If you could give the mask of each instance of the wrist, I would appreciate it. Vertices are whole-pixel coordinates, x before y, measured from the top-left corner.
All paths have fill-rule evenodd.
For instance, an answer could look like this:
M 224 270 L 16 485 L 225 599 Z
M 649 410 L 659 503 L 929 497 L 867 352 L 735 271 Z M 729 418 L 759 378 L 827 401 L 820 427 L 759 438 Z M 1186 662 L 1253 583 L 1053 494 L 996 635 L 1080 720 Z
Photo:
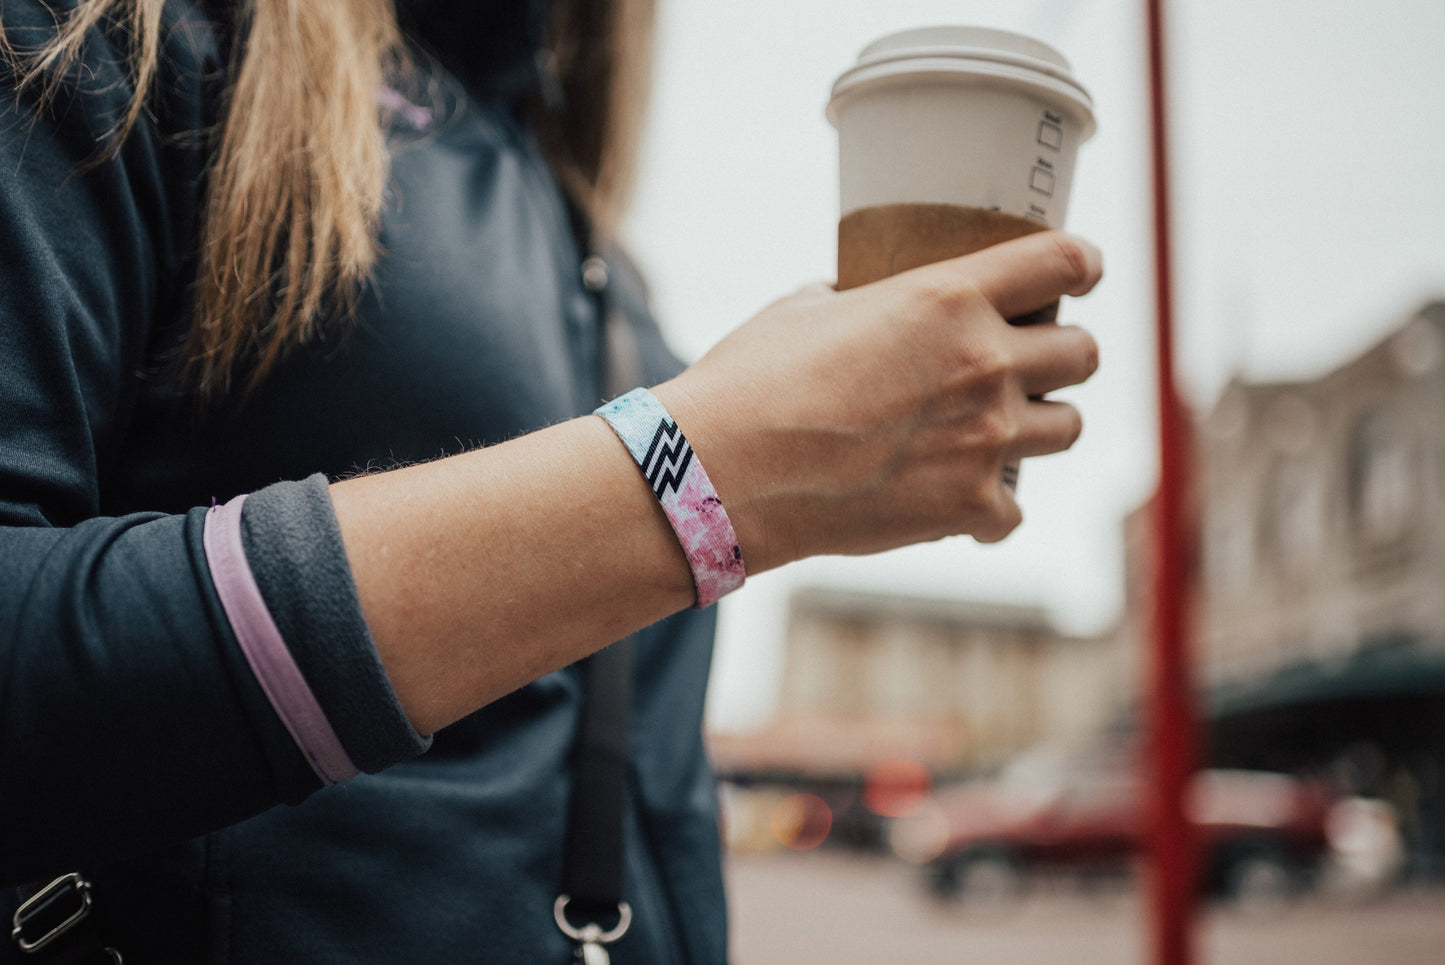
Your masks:
M 625 445 L 666 517 L 687 560 L 694 581 L 697 608 L 704 608 L 743 584 L 745 575 L 744 556 L 723 501 L 682 425 L 659 398 L 646 388 L 634 389 L 595 410 Z
M 767 523 L 763 478 L 759 471 L 757 442 L 747 439 L 746 407 L 719 405 L 694 392 L 683 375 L 651 389 L 685 429 L 692 444 L 705 464 L 728 513 L 749 573 L 755 575 L 791 561 L 792 557 L 778 557 L 779 533 Z

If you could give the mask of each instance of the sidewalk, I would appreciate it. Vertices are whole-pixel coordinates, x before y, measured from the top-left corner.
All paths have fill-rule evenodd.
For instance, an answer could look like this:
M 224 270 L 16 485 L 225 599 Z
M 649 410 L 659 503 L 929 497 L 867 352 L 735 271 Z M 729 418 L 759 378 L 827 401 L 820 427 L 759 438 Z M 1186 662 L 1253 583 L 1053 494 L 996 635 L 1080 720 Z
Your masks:
M 733 965 L 858 965 L 986 962 L 993 965 L 1145 965 L 1147 944 L 1140 899 L 1133 893 L 1088 897 L 1055 885 L 1012 906 L 985 914 L 931 901 L 920 888 L 913 869 L 895 860 L 821 851 L 801 854 L 734 855 L 729 857 Z M 1318 898 L 1306 899 L 1267 918 L 1224 909 L 1207 910 L 1201 917 L 1197 965 L 1435 965 L 1445 961 L 1445 892 L 1402 892 L 1372 902 L 1347 904 Z

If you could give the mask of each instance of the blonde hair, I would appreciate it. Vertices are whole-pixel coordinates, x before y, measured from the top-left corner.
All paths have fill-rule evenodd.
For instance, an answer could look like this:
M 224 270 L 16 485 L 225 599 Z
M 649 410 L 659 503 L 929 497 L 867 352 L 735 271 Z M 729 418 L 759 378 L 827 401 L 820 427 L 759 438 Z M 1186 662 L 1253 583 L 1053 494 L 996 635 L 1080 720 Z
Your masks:
M 392 0 L 250 0 L 237 4 L 236 51 L 206 186 L 192 324 L 185 352 L 195 386 L 206 399 L 227 395 L 245 370 L 247 389 L 259 383 L 289 349 L 315 336 L 327 321 L 348 316 L 378 257 L 377 231 L 387 183 L 388 159 L 379 94 L 408 69 Z M 655 0 L 558 0 L 550 55 L 565 101 L 536 115 L 541 137 L 560 180 L 605 232 L 616 225 L 630 185 L 648 76 Z M 160 55 L 163 0 L 81 0 L 53 37 L 35 52 L 17 53 L 0 29 L 0 52 L 20 66 L 19 89 L 39 85 L 41 104 L 50 100 L 80 61 L 88 34 L 110 22 L 124 27 L 130 39 L 129 59 L 135 93 L 100 157 L 109 156 L 144 117 L 144 108 Z

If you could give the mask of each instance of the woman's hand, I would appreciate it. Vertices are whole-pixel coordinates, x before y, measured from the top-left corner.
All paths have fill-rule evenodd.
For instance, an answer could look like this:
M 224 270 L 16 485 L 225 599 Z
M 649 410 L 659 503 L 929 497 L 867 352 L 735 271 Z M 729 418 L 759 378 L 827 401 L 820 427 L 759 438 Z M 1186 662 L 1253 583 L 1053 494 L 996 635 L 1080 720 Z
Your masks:
M 714 482 L 738 533 L 749 573 L 823 553 L 862 554 L 966 532 L 983 542 L 1003 539 L 1022 519 L 1002 469 L 1020 458 L 1068 449 L 1082 430 L 1080 414 L 1068 404 L 1041 400 L 1047 392 L 1087 380 L 1097 367 L 1096 343 L 1085 330 L 1050 323 L 1016 327 L 1007 322 L 1094 287 L 1101 275 L 1101 255 L 1085 241 L 1049 231 L 842 293 L 823 287 L 807 289 L 773 304 L 729 336 L 688 371 L 655 390 L 691 440 Z

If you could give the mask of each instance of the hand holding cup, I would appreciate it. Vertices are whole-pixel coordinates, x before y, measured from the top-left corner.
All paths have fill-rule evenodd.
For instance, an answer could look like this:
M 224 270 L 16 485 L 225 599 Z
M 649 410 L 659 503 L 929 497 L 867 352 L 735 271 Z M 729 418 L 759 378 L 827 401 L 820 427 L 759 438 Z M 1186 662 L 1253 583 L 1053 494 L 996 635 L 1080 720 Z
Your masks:
M 1010 32 L 970 27 L 934 27 L 895 33 L 871 43 L 835 83 L 827 114 L 839 132 L 841 215 L 838 230 L 838 287 L 845 290 L 923 265 L 976 251 L 1025 234 L 1063 226 L 1078 148 L 1093 132 L 1092 101 L 1061 54 L 1037 40 Z M 1057 302 L 1010 320 L 1019 325 L 1054 321 Z M 1018 465 L 1004 467 L 1006 482 L 1017 487 Z
M 983 542 L 1001 540 L 1022 518 L 1003 469 L 1024 457 L 1060 451 L 1073 444 L 1083 425 L 1078 411 L 1066 403 L 1043 400 L 1044 394 L 1086 380 L 1097 367 L 1097 347 L 1088 332 L 1068 325 L 1014 326 L 1008 321 L 1094 287 L 1103 269 L 1093 245 L 1060 232 L 1041 232 L 843 292 L 817 285 L 776 302 L 731 334 L 677 379 L 656 388 L 706 464 L 732 520 L 751 574 L 816 554 L 865 554 L 966 532 Z

